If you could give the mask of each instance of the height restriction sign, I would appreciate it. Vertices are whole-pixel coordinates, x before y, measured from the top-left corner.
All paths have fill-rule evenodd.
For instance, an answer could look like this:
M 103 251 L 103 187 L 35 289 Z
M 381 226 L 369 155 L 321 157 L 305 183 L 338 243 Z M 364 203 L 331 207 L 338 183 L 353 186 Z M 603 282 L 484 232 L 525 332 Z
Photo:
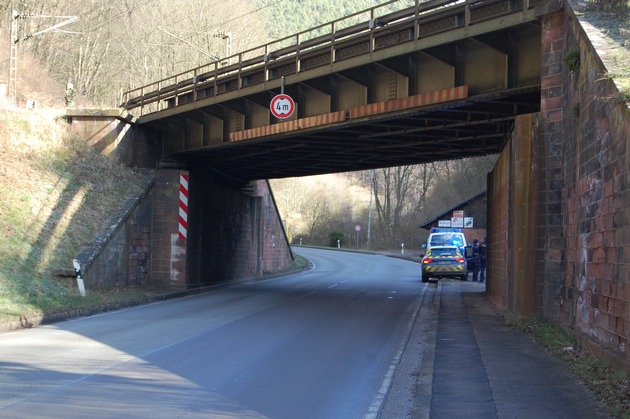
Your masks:
M 295 103 L 293 99 L 289 96 L 285 94 L 279 94 L 274 97 L 271 101 L 270 105 L 270 109 L 272 113 L 276 118 L 283 119 L 289 118 L 293 113 L 295 109 Z

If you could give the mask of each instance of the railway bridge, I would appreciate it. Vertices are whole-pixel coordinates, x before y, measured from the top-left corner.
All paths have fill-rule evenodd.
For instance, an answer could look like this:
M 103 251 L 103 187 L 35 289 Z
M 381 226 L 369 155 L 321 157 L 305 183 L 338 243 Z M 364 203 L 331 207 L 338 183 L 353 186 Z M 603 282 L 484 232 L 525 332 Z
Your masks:
M 123 276 L 131 280 L 190 287 L 257 276 L 286 268 L 292 255 L 265 179 L 290 177 L 379 168 L 493 154 L 501 155 L 488 180 L 489 257 L 487 290 L 499 306 L 516 318 L 542 316 L 577 328 L 584 336 L 627 359 L 630 322 L 626 313 L 630 298 L 630 176 L 627 140 L 630 135 L 627 105 L 611 99 L 617 91 L 602 62 L 569 3 L 558 0 L 434 0 L 426 2 L 396 0 L 126 92 L 121 109 L 114 112 L 72 111 L 67 116 L 78 131 L 131 166 L 156 168 L 156 182 L 150 194 L 150 221 L 134 221 L 127 231 L 128 241 L 141 247 L 150 238 L 151 248 L 142 262 L 134 252 Z M 99 264 L 91 261 L 96 279 Z

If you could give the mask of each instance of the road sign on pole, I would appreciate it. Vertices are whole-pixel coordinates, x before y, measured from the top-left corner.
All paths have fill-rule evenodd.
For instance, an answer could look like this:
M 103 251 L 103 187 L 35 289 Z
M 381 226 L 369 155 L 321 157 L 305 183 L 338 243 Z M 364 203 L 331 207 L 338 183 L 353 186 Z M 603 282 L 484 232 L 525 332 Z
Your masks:
M 276 118 L 283 119 L 289 118 L 293 113 L 295 109 L 295 103 L 293 99 L 289 96 L 285 94 L 281 94 L 275 96 L 271 101 L 270 105 L 270 109 L 272 113 Z

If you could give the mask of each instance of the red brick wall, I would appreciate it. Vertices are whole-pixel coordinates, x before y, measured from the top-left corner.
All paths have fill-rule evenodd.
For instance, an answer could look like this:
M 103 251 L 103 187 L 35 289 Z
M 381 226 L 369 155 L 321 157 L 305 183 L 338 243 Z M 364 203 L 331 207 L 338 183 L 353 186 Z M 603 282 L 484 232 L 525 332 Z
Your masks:
M 285 270 L 290 267 L 293 261 L 293 257 L 282 221 L 276 205 L 274 197 L 269 183 L 265 180 L 255 181 L 256 189 L 256 195 L 260 196 L 262 200 L 264 218 L 263 225 L 263 236 L 262 240 L 263 244 L 262 255 L 262 274 L 273 273 Z
M 155 185 L 142 205 L 153 213 L 137 223 L 132 222 L 96 250 L 88 249 L 80 255 L 82 266 L 91 265 L 91 276 L 86 278 L 88 285 L 106 288 L 111 286 L 152 284 L 173 287 L 180 287 L 256 277 L 285 270 L 290 267 L 293 259 L 271 191 L 266 181 L 253 182 L 241 190 L 215 184 L 211 174 L 192 173 L 189 210 L 193 212 L 189 224 L 190 236 L 186 240 L 178 238 L 179 192 L 179 170 L 155 170 Z M 89 143 L 104 153 L 111 154 L 125 164 L 138 167 L 154 167 L 159 160 L 165 139 L 162 134 L 131 127 L 121 116 L 119 111 L 101 111 L 76 110 L 67 116 L 74 130 Z M 101 253 L 97 259 L 93 252 Z
M 563 61 L 565 57 L 564 48 L 564 13 L 558 13 L 544 20 L 542 31 L 541 107 L 542 124 L 544 133 L 542 139 L 545 149 L 545 171 L 546 183 L 544 187 L 544 223 L 545 233 L 541 239 L 541 245 L 545 253 L 542 262 L 545 268 L 541 273 L 544 277 L 544 291 L 543 312 L 546 317 L 558 318 L 561 312 L 560 308 L 566 244 L 564 234 L 565 213 L 563 207 L 565 180 L 563 170 L 563 144 L 565 137 L 563 130 L 563 120 L 566 110 L 563 103 L 563 80 L 565 71 Z
M 189 235 L 187 247 L 189 265 L 189 284 L 194 285 L 204 285 L 213 283 L 259 277 L 267 273 L 272 273 L 285 270 L 291 266 L 292 255 L 285 236 L 283 227 L 270 191 L 266 181 L 257 181 L 239 189 L 221 185 L 213 182 L 212 173 L 192 172 L 190 182 L 189 213 Z
M 630 358 L 628 343 L 630 336 L 630 147 L 630 113 L 626 105 L 618 101 L 619 94 L 611 80 L 606 77 L 606 70 L 572 12 L 568 11 L 545 19 L 543 26 L 543 44 L 542 115 L 546 149 L 547 239 L 545 245 L 545 302 L 543 307 L 545 316 L 574 328 L 590 340 L 612 350 L 626 359 Z M 573 50 L 580 53 L 580 67 L 571 71 L 563 61 Z
M 179 224 L 179 182 L 180 170 L 155 170 L 155 183 L 152 196 L 153 215 L 152 228 L 152 239 L 151 282 L 156 285 L 179 287 L 183 287 L 188 284 L 186 255 L 186 241 L 179 238 L 178 230 Z
M 569 327 L 587 345 L 627 366 L 630 358 L 628 343 L 630 336 L 630 147 L 630 113 L 627 106 L 616 99 L 620 96 L 614 85 L 605 75 L 605 69 L 572 12 L 568 10 L 544 19 L 542 29 L 541 114 L 518 117 L 515 130 L 489 178 L 488 195 L 489 238 L 488 291 L 499 307 L 514 317 L 539 315 Z M 580 53 L 580 67 L 571 71 L 564 60 L 573 50 Z
M 111 220 L 115 227 L 101 232 L 93 239 L 91 245 L 82 249 L 75 257 L 80 263 L 85 284 L 87 289 L 103 289 L 128 286 L 147 286 L 150 282 L 152 206 L 152 183 L 148 181 L 145 192 L 136 199 L 131 198 L 122 203 L 119 213 L 113 215 Z

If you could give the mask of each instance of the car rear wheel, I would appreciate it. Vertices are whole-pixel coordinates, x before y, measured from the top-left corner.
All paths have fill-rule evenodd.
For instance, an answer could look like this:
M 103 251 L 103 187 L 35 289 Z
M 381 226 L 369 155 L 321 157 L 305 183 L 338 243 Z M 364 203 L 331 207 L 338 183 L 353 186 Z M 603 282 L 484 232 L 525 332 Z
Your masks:
M 422 276 L 422 282 L 425 283 L 429 281 L 429 277 L 428 275 L 423 273 Z

